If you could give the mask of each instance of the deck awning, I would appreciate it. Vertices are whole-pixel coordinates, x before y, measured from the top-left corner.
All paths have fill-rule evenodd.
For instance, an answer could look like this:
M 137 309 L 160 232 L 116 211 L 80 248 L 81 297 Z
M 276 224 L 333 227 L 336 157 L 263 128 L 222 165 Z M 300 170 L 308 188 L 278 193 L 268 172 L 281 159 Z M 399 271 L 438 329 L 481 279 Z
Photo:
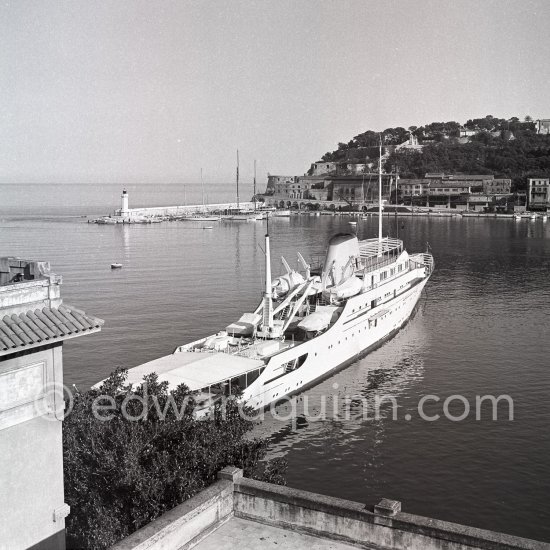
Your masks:
M 56 308 L 43 307 L 17 314 L 6 315 L 0 318 L 0 356 L 6 355 L 62 341 L 79 336 L 99 331 L 104 323 L 103 320 L 90 316 L 79 310 L 70 306 L 61 305 Z
M 175 389 L 178 385 L 183 383 L 187 385 L 192 392 L 239 376 L 264 366 L 264 361 L 221 352 L 189 352 L 183 351 L 159 358 L 139 366 L 129 369 L 127 382 L 133 385 L 140 385 L 143 381 L 143 377 L 152 373 L 157 373 L 159 382 L 167 381 L 171 389 Z

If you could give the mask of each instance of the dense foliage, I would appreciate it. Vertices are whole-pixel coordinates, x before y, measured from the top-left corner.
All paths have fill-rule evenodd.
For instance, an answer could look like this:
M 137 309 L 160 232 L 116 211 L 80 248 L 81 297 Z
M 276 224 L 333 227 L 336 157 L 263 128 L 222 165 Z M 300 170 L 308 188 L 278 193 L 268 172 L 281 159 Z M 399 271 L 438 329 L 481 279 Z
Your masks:
M 66 501 L 71 507 L 71 513 L 67 520 L 67 539 L 69 548 L 106 548 L 197 493 L 216 480 L 216 473 L 227 465 L 235 465 L 244 469 L 246 475 L 284 485 L 283 473 L 285 466 L 284 461 L 272 461 L 262 472 L 258 463 L 266 454 L 266 441 L 247 437 L 254 423 L 242 418 L 234 401 L 227 403 L 223 410 L 218 407 L 212 420 L 196 420 L 192 414 L 193 402 L 185 385 L 169 392 L 165 382 L 159 383 L 155 374 L 146 377 L 142 386 L 133 390 L 125 385 L 126 371 L 119 370 L 112 374 L 102 388 L 75 395 L 73 411 L 65 419 L 63 430 L 65 486 Z
M 420 150 L 390 148 L 391 152 L 384 166 L 386 171 L 399 171 L 400 177 L 422 177 L 429 172 L 476 174 L 492 174 L 496 177 L 511 178 L 516 189 L 524 189 L 528 177 L 548 177 L 550 173 L 550 135 L 537 135 L 533 121 L 527 116 L 523 122 L 516 117 L 507 120 L 489 116 L 468 120 L 462 127 L 476 133 L 466 138 L 460 136 L 461 125 L 456 122 L 436 122 L 420 127 L 412 126 L 407 129 L 400 127 L 387 129 L 379 133 L 370 130 L 356 136 L 349 143 L 339 143 L 337 150 L 327 153 L 322 157 L 323 161 L 376 163 L 380 139 L 384 146 L 394 146 L 405 142 L 412 133 L 424 147 Z

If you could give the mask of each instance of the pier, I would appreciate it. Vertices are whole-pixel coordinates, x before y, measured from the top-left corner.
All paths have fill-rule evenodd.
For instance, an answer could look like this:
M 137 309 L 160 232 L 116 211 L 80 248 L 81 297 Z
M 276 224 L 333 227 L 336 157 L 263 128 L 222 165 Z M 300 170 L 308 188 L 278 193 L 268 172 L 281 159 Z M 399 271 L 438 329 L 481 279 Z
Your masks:
M 115 217 L 130 219 L 140 217 L 182 216 L 198 213 L 223 213 L 240 209 L 254 209 L 254 202 L 235 202 L 211 204 L 187 205 L 165 206 L 154 207 L 128 208 L 129 198 L 127 191 L 124 189 L 121 196 L 121 207 L 114 212 Z
M 101 217 L 91 221 L 94 223 L 123 224 L 160 222 L 164 219 L 184 218 L 196 214 L 227 214 L 245 210 L 253 210 L 255 205 L 253 201 L 241 202 L 231 202 L 211 204 L 200 204 L 150 207 L 128 208 L 129 198 L 127 191 L 124 189 L 121 196 L 121 207 L 115 210 L 114 214 Z

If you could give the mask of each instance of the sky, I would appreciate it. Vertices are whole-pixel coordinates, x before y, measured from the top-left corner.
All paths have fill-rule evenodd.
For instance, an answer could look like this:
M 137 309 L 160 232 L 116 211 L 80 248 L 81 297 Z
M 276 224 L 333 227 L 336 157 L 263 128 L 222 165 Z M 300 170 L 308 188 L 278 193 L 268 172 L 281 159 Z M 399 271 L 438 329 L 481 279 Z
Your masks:
M 0 0 L 0 182 L 165 183 L 199 181 L 202 167 L 206 182 L 229 182 L 235 179 L 236 153 L 239 149 L 241 181 L 252 180 L 255 159 L 259 182 L 266 182 L 266 174 L 301 175 L 325 153 L 364 131 L 450 120 L 461 122 L 482 116 L 550 118 L 550 2 L 546 0 L 245 0 Z

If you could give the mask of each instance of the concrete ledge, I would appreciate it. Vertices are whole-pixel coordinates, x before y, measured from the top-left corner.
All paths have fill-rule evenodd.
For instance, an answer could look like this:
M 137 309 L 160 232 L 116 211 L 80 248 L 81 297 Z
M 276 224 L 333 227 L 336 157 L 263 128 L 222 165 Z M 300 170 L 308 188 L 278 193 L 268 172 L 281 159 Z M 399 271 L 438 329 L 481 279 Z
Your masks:
M 111 550 L 182 550 L 192 547 L 232 516 L 233 512 L 233 482 L 226 480 L 219 480 L 193 497 L 163 515 L 113 546 Z
M 345 517 L 358 519 L 374 523 L 374 515 L 372 510 L 368 510 L 364 504 L 356 502 L 300 490 L 282 486 L 275 485 L 246 478 L 243 478 L 235 484 L 235 498 L 238 498 L 238 494 L 256 496 L 278 502 L 306 508 L 311 510 Z
M 449 522 L 400 512 L 388 519 L 390 528 L 398 530 L 425 536 L 442 541 L 459 544 L 461 548 L 468 547 L 496 550 L 550 550 L 550 544 L 533 540 Z M 376 523 L 379 519 L 387 519 L 377 516 Z
M 235 516 L 322 537 L 345 541 L 365 548 L 400 549 L 421 548 L 425 550 L 458 550 L 475 548 L 497 550 L 550 550 L 550 544 L 400 512 L 400 502 L 385 499 L 371 510 L 359 503 L 246 479 L 239 479 L 235 485 Z
M 369 550 L 468 550 L 477 549 L 500 550 L 550 550 L 550 544 L 424 517 L 403 513 L 399 501 L 384 499 L 371 508 L 360 503 L 243 478 L 242 470 L 229 466 L 217 474 L 219 481 L 114 546 L 112 550 L 186 550 L 193 547 L 233 516 L 280 528 L 304 533 L 320 538 L 336 540 Z

